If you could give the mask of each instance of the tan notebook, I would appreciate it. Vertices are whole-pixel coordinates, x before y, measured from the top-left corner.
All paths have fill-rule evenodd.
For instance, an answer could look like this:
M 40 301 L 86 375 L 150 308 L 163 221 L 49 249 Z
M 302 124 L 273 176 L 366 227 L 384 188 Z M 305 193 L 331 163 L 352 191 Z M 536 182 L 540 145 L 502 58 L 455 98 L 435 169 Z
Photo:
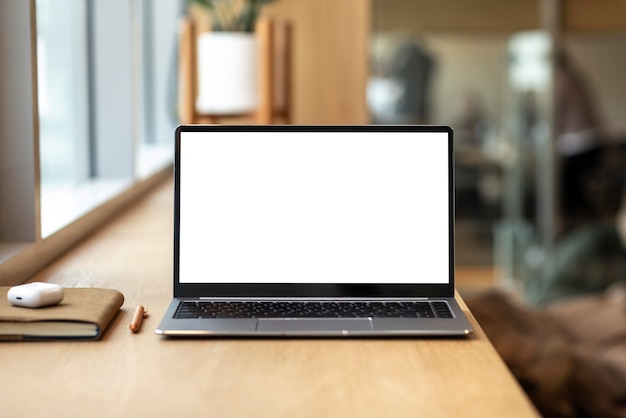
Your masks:
M 123 295 L 118 290 L 93 288 L 64 288 L 64 300 L 58 305 L 34 309 L 12 306 L 7 299 L 8 286 L 1 286 L 0 291 L 0 340 L 60 339 L 98 339 L 118 312 L 124 301 Z

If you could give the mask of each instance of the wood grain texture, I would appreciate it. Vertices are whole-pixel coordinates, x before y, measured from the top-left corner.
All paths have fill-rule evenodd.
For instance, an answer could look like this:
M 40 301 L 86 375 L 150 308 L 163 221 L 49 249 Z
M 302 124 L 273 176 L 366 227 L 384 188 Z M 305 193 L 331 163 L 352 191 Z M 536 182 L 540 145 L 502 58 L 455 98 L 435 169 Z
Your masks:
M 182 124 L 189 124 L 194 122 L 195 110 L 195 104 L 197 88 L 197 80 L 195 68 L 197 67 L 196 55 L 195 51 L 196 45 L 195 39 L 197 35 L 194 25 L 190 19 L 182 19 L 179 25 L 179 46 L 178 69 L 179 73 L 178 82 L 178 110 L 179 122 Z
M 259 53 L 259 74 L 258 78 L 259 92 L 259 104 L 256 113 L 256 121 L 260 124 L 268 124 L 272 123 L 272 116 L 274 112 L 274 92 L 273 81 L 274 67 L 274 39 L 273 22 L 268 19 L 260 19 L 256 25 L 256 34 L 260 50 Z
M 263 9 L 263 15 L 290 21 L 293 25 L 292 38 L 293 91 L 291 95 L 293 99 L 293 111 L 292 124 L 366 124 L 369 119 L 365 96 L 367 80 L 369 73 L 369 47 L 371 16 L 369 0 L 282 0 L 270 4 Z
M 545 18 L 542 14 L 542 7 L 546 6 L 545 1 L 510 0 L 506 1 L 492 0 L 373 0 L 373 30 L 379 32 L 399 31 L 419 34 L 426 33 L 510 33 L 521 31 L 541 29 Z M 613 32 L 620 32 L 626 29 L 626 0 L 603 0 L 599 1 L 577 0 L 560 0 L 560 4 L 548 4 L 548 6 L 556 6 L 560 9 L 558 18 L 562 25 L 561 29 L 566 32 L 588 32 L 592 33 Z
M 622 33 L 626 28 L 626 0 L 603 0 L 599 2 L 593 2 L 582 0 L 564 0 L 562 5 L 563 9 L 563 17 L 562 15 L 563 29 L 566 32 L 603 33 L 612 33 L 610 32 Z
M 541 24 L 540 7 L 540 1 L 514 0 L 501 1 L 497 0 L 474 0 L 470 1 L 450 0 L 374 0 L 373 18 L 374 30 L 379 32 L 396 31 L 418 33 L 451 32 L 468 34 L 474 32 L 493 32 L 506 33 L 525 30 L 539 29 Z
M 3 417 L 146 416 L 170 417 L 193 416 L 243 417 L 401 417 L 412 416 L 444 417 L 536 417 L 535 411 L 462 302 L 463 307 L 478 331 L 471 339 L 359 339 L 345 340 L 271 339 L 165 340 L 153 333 L 172 296 L 172 275 L 173 185 L 170 181 L 32 279 L 70 286 L 114 288 L 122 292 L 126 298 L 119 315 L 100 342 L 0 343 L 0 403 Z M 137 304 L 143 304 L 150 314 L 139 333 L 133 334 L 127 328 Z

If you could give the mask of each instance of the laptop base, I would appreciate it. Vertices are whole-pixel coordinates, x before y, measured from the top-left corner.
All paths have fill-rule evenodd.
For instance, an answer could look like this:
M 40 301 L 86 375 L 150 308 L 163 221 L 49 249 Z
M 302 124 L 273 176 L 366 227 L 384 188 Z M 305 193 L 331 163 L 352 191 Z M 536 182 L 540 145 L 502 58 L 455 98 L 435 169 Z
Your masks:
M 155 333 L 168 337 L 359 337 L 394 336 L 402 337 L 421 336 L 466 336 L 472 334 L 472 328 L 454 298 L 438 298 L 435 300 L 448 302 L 455 318 L 380 318 L 376 317 L 356 318 L 209 318 L 175 319 L 174 315 L 181 302 L 199 300 L 198 299 L 173 299 Z

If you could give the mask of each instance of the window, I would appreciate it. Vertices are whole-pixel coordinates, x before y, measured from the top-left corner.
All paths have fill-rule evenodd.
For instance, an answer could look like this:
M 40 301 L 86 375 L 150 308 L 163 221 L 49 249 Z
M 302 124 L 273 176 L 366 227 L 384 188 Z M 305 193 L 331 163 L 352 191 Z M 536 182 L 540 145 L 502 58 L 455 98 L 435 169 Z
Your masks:
M 87 44 L 86 2 L 71 0 L 37 0 L 36 45 L 37 55 L 38 106 L 40 137 L 40 162 L 42 193 L 46 194 L 51 190 L 89 178 L 89 92 Z
M 77 228 L 75 220 L 91 216 L 94 220 L 81 223 L 95 226 L 105 215 L 93 215 L 104 207 L 120 207 L 122 201 L 153 180 L 155 173 L 166 173 L 173 159 L 173 134 L 175 126 L 177 21 L 184 8 L 182 0 L 106 0 L 38 0 L 29 2 L 1 2 L 0 7 L 0 53 L 4 62 L 0 69 L 1 108 L 0 117 L 0 282 L 7 283 L 23 281 L 71 243 L 69 236 L 80 237 L 87 231 L 67 233 L 68 228 Z

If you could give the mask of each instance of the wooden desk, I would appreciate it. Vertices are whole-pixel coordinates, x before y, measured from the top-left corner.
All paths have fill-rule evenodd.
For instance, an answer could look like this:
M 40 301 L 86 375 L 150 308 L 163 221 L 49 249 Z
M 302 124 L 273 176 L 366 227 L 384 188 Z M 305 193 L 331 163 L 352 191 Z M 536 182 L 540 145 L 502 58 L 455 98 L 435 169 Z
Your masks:
M 75 287 L 106 287 L 118 289 L 126 296 L 122 311 L 100 342 L 0 343 L 0 415 L 4 417 L 71 417 L 75 416 L 138 417 L 383 417 L 410 416 L 445 417 L 537 417 L 535 410 L 471 316 L 478 331 L 473 338 L 465 340 L 428 339 L 364 340 L 164 340 L 153 333 L 172 296 L 172 251 L 173 185 L 169 182 L 71 252 L 36 276 L 34 280 L 52 282 Z M 151 313 L 138 334 L 131 334 L 127 327 L 137 304 L 143 304 Z

